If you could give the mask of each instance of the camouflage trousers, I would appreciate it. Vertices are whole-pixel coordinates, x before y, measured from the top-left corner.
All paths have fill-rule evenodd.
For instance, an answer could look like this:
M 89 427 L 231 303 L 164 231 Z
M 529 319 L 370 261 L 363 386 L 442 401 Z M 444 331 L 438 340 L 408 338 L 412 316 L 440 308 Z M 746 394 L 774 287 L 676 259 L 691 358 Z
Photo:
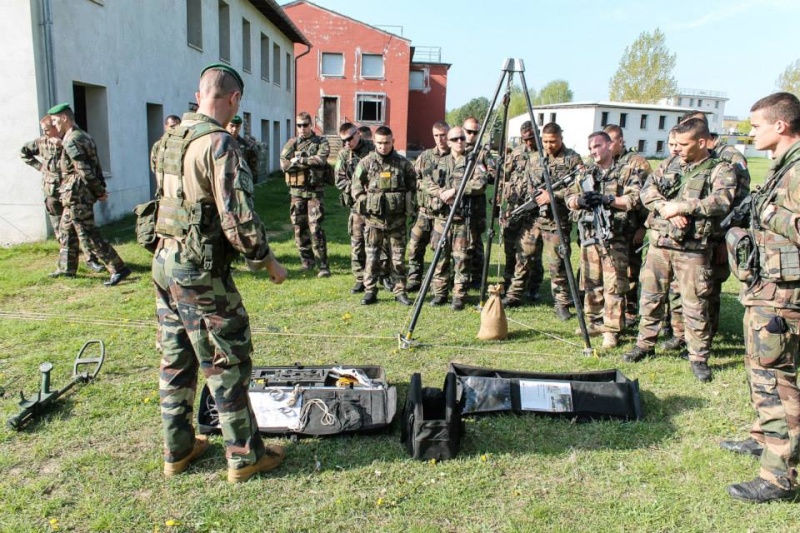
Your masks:
M 421 283 L 424 266 L 424 259 L 426 248 L 431 241 L 431 235 L 434 228 L 434 218 L 426 213 L 419 212 L 413 226 L 411 227 L 408 246 L 408 282 L 417 284 Z
M 404 224 L 392 229 L 388 230 L 367 224 L 365 228 L 365 234 L 366 260 L 363 283 L 366 291 L 373 292 L 377 290 L 377 284 L 380 278 L 386 274 L 381 265 L 381 259 L 384 249 L 388 246 L 390 250 L 389 270 L 388 275 L 393 287 L 393 294 L 398 295 L 405 292 L 406 280 L 405 258 L 406 240 L 406 229 Z
M 325 233 L 322 227 L 322 223 L 325 217 L 324 202 L 321 196 L 314 198 L 304 198 L 296 196 L 291 196 L 290 213 L 290 220 L 294 228 L 294 237 L 303 265 L 307 267 L 315 265 L 315 258 L 319 268 L 328 268 L 327 244 Z
M 641 277 L 640 319 L 637 346 L 649 350 L 655 345 L 660 329 L 669 290 L 669 282 L 673 276 L 677 281 L 681 297 L 685 330 L 685 336 L 690 360 L 700 362 L 708 361 L 711 343 L 708 313 L 708 298 L 712 290 L 711 267 L 711 250 L 692 252 L 657 247 L 651 240 Z
M 454 219 L 445 240 L 439 260 L 435 268 L 432 286 L 434 295 L 446 297 L 452 284 L 453 298 L 464 299 L 467 294 L 470 274 L 471 238 L 472 233 L 470 228 L 463 219 Z M 443 237 L 443 232 L 446 220 L 438 217 L 435 221 L 431 241 L 431 247 L 435 249 Z
M 86 253 L 94 255 L 105 264 L 108 271 L 112 274 L 124 268 L 125 264 L 112 246 L 103 238 L 95 224 L 93 208 L 93 203 L 81 203 L 68 206 L 64 206 L 59 226 L 59 239 L 60 249 L 58 265 L 59 270 L 73 275 L 77 270 L 78 263 L 79 245 L 83 245 Z
M 217 407 L 229 468 L 235 469 L 255 463 L 265 452 L 247 392 L 252 369 L 252 345 L 249 319 L 228 267 L 218 275 L 199 268 L 181 258 L 181 244 L 173 239 L 164 239 L 154 257 L 152 267 L 158 323 L 158 342 L 161 348 L 159 387 L 164 443 L 164 460 L 169 463 L 181 460 L 191 452 L 195 437 L 192 416 L 196 392 L 198 368 L 202 372 Z
M 519 260 L 519 255 L 517 247 L 520 232 L 520 228 L 518 224 L 504 226 L 502 230 L 503 240 L 504 256 L 505 260 L 503 272 L 503 279 L 505 284 L 510 284 L 513 277 L 516 265 Z M 535 254 L 532 259 L 528 281 L 528 286 L 537 292 L 542 283 L 544 274 L 542 260 L 542 247 L 540 243 Z
M 588 323 L 604 325 L 604 331 L 618 333 L 622 331 L 624 324 L 623 320 L 625 296 L 629 288 L 628 273 L 628 244 L 624 243 L 609 243 L 605 250 L 598 244 L 583 245 L 580 251 L 581 255 L 580 282 L 581 289 L 585 292 L 584 301 L 584 312 Z
M 745 340 L 745 366 L 750 387 L 751 401 L 758 415 L 750 435 L 764 447 L 761 457 L 759 475 L 771 483 L 790 490 L 797 486 L 797 466 L 800 459 L 800 393 L 797 382 L 798 351 L 800 347 L 800 314 L 788 310 L 765 307 L 746 307 L 743 325 Z
M 357 282 L 363 282 L 365 269 L 366 257 L 366 251 L 364 235 L 365 233 L 365 218 L 361 214 L 351 211 L 348 221 L 348 231 L 351 241 L 350 255 L 351 263 L 351 270 Z M 387 276 L 389 272 L 389 258 L 390 254 L 387 242 L 386 245 L 381 254 L 381 258 L 380 262 L 382 275 Z
M 513 278 L 507 292 L 509 298 L 521 299 L 536 255 L 543 254 L 547 264 L 550 276 L 553 298 L 556 306 L 568 306 L 571 298 L 564 262 L 559 252 L 560 239 L 558 231 L 544 229 L 536 222 L 531 221 L 523 223 L 517 242 L 517 247 L 519 258 L 516 264 Z M 564 228 L 567 241 L 565 245 L 567 254 L 572 253 L 569 238 L 569 226 Z
M 60 242 L 60 227 L 64 209 L 59 197 L 55 195 L 45 197 L 45 208 L 50 222 L 53 229 L 55 238 Z M 82 235 L 79 234 L 79 248 L 83 251 L 86 261 L 98 262 L 94 254 L 88 251 L 89 247 L 85 241 L 81 241 Z
M 470 220 L 470 241 L 469 276 L 472 283 L 480 283 L 483 271 L 483 264 L 485 260 L 484 245 L 482 238 L 487 229 L 487 225 L 485 217 L 474 216 Z
M 643 263 L 643 251 L 636 251 L 641 245 L 634 244 L 632 236 L 628 241 L 628 269 L 629 289 L 625 296 L 625 313 L 630 315 L 637 316 L 639 310 L 638 306 L 639 302 L 639 281 L 641 270 Z

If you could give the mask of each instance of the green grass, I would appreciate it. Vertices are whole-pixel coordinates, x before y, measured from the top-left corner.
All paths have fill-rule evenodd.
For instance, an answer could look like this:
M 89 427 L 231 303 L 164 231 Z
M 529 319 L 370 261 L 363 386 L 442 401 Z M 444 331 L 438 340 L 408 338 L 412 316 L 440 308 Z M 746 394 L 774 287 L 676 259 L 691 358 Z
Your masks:
M 722 332 L 713 354 L 714 382 L 703 386 L 692 376 L 687 363 L 669 354 L 635 365 L 621 362 L 621 354 L 630 347 L 636 333 L 630 330 L 619 348 L 592 358 L 582 357 L 574 322 L 558 323 L 548 305 L 509 310 L 511 339 L 493 343 L 478 342 L 479 312 L 424 307 L 414 335 L 422 344 L 412 350 L 399 350 L 393 336 L 403 330 L 410 311 L 394 303 L 384 290 L 377 305 L 366 308 L 348 290 L 351 284 L 345 213 L 329 190 L 327 229 L 334 276 L 323 280 L 301 271 L 288 223 L 288 202 L 284 185 L 275 180 L 256 189 L 259 210 L 273 234 L 272 243 L 290 278 L 281 286 L 270 285 L 264 273 L 247 273 L 240 265 L 235 276 L 253 322 L 256 365 L 321 364 L 382 364 L 403 402 L 410 374 L 421 371 L 425 386 L 441 386 L 449 361 L 511 369 L 557 372 L 617 368 L 641 384 L 646 419 L 634 423 L 600 422 L 583 424 L 534 416 L 500 416 L 469 419 L 461 453 L 456 460 L 438 463 L 412 461 L 404 452 L 396 429 L 382 434 L 319 439 L 270 439 L 287 446 L 287 460 L 279 470 L 238 487 L 227 484 L 222 438 L 213 436 L 211 450 L 185 475 L 166 481 L 161 474 L 161 425 L 158 405 L 154 305 L 147 253 L 133 243 L 131 218 L 102 229 L 136 272 L 132 279 L 111 290 L 101 286 L 105 276 L 80 270 L 77 280 L 49 279 L 58 248 L 53 241 L 0 249 L 0 385 L 32 394 L 38 386 L 37 364 L 52 361 L 54 389 L 68 381 L 74 356 L 87 339 L 104 339 L 109 355 L 96 383 L 73 390 L 50 412 L 21 432 L 0 429 L 0 531 L 347 531 L 770 531 L 800 520 L 797 505 L 777 504 L 755 508 L 729 500 L 724 486 L 756 476 L 757 462 L 718 449 L 721 438 L 744 438 L 752 418 L 741 360 L 742 309 L 736 300 L 738 282 L 731 280 L 724 286 Z M 3 418 L 17 412 L 13 394 L 0 403 Z M 766 166 L 756 160 L 750 163 L 756 184 Z

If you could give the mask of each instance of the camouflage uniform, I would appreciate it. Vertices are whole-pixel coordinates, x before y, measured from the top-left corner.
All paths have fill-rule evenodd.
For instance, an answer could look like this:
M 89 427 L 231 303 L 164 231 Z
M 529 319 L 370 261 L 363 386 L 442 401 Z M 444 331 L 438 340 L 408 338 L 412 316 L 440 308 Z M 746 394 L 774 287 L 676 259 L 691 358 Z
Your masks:
M 85 253 L 93 254 L 101 260 L 112 275 L 126 268 L 125 264 L 114 249 L 101 235 L 95 224 L 93 209 L 94 202 L 106 193 L 106 186 L 95 143 L 91 137 L 75 124 L 64 136 L 62 143 L 63 148 L 60 161 L 60 169 L 62 182 L 59 187 L 60 201 L 63 207 L 59 235 L 60 248 L 59 263 L 59 270 L 66 273 L 73 274 L 77 271 L 79 243 L 85 244 Z
M 152 264 L 162 357 L 159 384 L 164 437 L 164 458 L 167 463 L 177 462 L 189 455 L 194 443 L 192 412 L 197 383 L 197 370 L 201 370 L 218 409 L 229 468 L 236 469 L 256 463 L 265 452 L 247 392 L 251 374 L 253 349 L 248 315 L 232 278 L 230 263 L 238 252 L 244 255 L 251 270 L 265 268 L 271 256 L 264 227 L 255 211 L 252 199 L 253 186 L 249 168 L 240 159 L 238 148 L 230 134 L 211 118 L 200 113 L 185 113 L 181 124 L 164 135 L 174 134 L 157 162 L 157 178 L 163 187 L 156 229 L 160 239 Z
M 432 210 L 436 218 L 431 243 L 433 248 L 437 247 L 441 239 L 445 239 L 443 250 L 434 272 L 433 290 L 435 296 L 446 297 L 451 283 L 453 288 L 453 300 L 463 300 L 467 294 L 470 275 L 473 231 L 474 226 L 471 222 L 478 203 L 485 205 L 486 178 L 481 168 L 476 168 L 465 187 L 462 199 L 449 229 L 449 235 L 444 235 L 444 226 L 451 212 L 451 206 L 444 203 L 439 197 L 442 192 L 451 189 L 458 189 L 465 175 L 468 158 L 464 155 L 458 156 L 451 154 L 440 159 L 437 167 L 431 175 L 426 176 L 424 185 L 430 195 Z M 453 264 L 453 276 L 450 275 L 451 260 Z
M 487 229 L 487 199 L 486 192 L 472 197 L 472 212 L 469 219 L 470 239 L 470 253 L 469 276 L 473 285 L 477 286 L 481 280 L 485 257 L 484 246 L 482 238 Z M 494 183 L 494 163 L 491 159 L 487 149 L 476 163 L 476 173 L 479 169 L 485 176 L 485 181 Z M 473 143 L 465 144 L 466 155 L 480 147 Z
M 434 215 L 431 204 L 431 198 L 426 185 L 427 180 L 431 179 L 434 172 L 438 167 L 439 161 L 449 155 L 449 149 L 440 154 L 436 147 L 422 152 L 415 162 L 414 167 L 417 174 L 417 189 L 416 196 L 417 214 L 415 222 L 410 231 L 408 250 L 408 276 L 407 280 L 409 285 L 417 286 L 421 284 L 426 248 L 431 241 L 431 237 L 434 227 Z
M 299 251 L 304 268 L 312 268 L 316 259 L 320 270 L 328 270 L 328 263 L 326 237 L 322 225 L 325 213 L 324 206 L 325 168 L 330 149 L 326 138 L 312 134 L 307 138 L 292 138 L 285 145 L 280 155 L 280 165 L 285 174 L 286 183 L 290 188 L 291 203 L 290 210 L 290 218 L 294 228 L 295 242 Z M 295 156 L 301 158 L 293 167 L 290 161 Z
M 386 240 L 391 247 L 391 270 L 390 277 L 393 288 L 393 293 L 397 296 L 405 294 L 406 274 L 405 264 L 406 232 L 406 219 L 414 213 L 414 196 L 416 188 L 416 174 L 410 162 L 394 150 L 390 154 L 383 156 L 374 150 L 359 162 L 356 168 L 351 190 L 355 203 L 356 210 L 365 217 L 366 225 L 365 229 L 366 261 L 364 277 L 364 285 L 367 293 L 374 293 L 377 289 L 377 281 L 380 276 L 380 256 Z
M 720 220 L 729 212 L 735 191 L 735 176 L 731 166 L 723 161 L 708 157 L 703 160 L 689 164 L 681 164 L 678 172 L 672 171 L 668 165 L 663 163 L 647 180 L 641 191 L 641 199 L 650 212 L 646 225 L 649 229 L 649 248 L 641 278 L 640 319 L 637 346 L 648 351 L 654 347 L 659 332 L 670 278 L 675 276 L 680 290 L 685 326 L 685 334 L 690 361 L 704 364 L 708 361 L 711 342 L 708 309 L 708 298 L 712 291 L 711 264 L 713 236 L 718 231 Z M 658 214 L 659 207 L 667 200 L 681 203 L 683 215 L 689 219 L 689 225 L 681 230 Z
M 508 216 L 515 206 L 525 202 L 519 202 L 514 184 L 524 182 L 526 173 L 529 169 L 531 152 L 523 142 L 513 149 L 506 159 L 504 171 L 503 195 L 504 201 L 503 216 L 501 221 L 505 262 L 503 273 L 503 279 L 506 286 L 510 285 L 513 278 L 515 267 L 520 258 L 517 248 L 522 221 L 527 218 L 535 218 L 538 208 L 510 221 Z M 542 250 L 541 240 L 539 240 L 532 258 L 529 280 L 531 293 L 537 294 L 543 279 Z
M 629 249 L 629 213 L 636 212 L 640 204 L 641 173 L 618 160 L 607 171 L 594 164 L 584 171 L 567 193 L 565 204 L 576 213 L 581 245 L 580 284 L 585 293 L 584 310 L 588 323 L 604 326 L 604 331 L 619 335 L 624 325 L 624 298 L 629 289 L 628 267 Z M 592 191 L 604 195 L 617 197 L 626 205 L 624 210 L 600 205 L 597 209 L 604 210 L 611 236 L 605 240 L 597 233 L 595 225 L 596 210 L 587 210 L 579 208 L 578 199 L 585 191 Z
M 800 393 L 797 383 L 797 368 L 800 343 L 800 252 L 798 245 L 800 241 L 796 221 L 800 212 L 800 142 L 796 142 L 779 158 L 773 161 L 762 189 L 765 193 L 757 196 L 751 231 L 758 249 L 758 280 L 750 286 L 743 286 L 741 300 L 744 306 L 745 366 L 750 386 L 751 399 L 758 417 L 750 435 L 764 447 L 761 456 L 760 477 L 784 489 L 793 490 L 797 485 L 797 467 L 800 456 Z M 774 211 L 767 210 L 768 205 L 774 207 Z
M 558 251 L 560 243 L 559 235 L 550 205 L 539 207 L 537 216 L 523 219 L 517 244 L 520 257 L 515 267 L 514 276 L 508 290 L 508 300 L 520 300 L 531 268 L 532 259 L 538 252 L 539 247 L 543 247 L 543 253 L 547 260 L 555 306 L 565 308 L 570 305 L 570 294 L 564 262 Z M 536 152 L 530 155 L 530 171 L 514 181 L 512 187 L 520 205 L 533 196 L 537 190 L 545 187 L 542 168 L 542 157 Z M 545 156 L 551 178 L 554 181 L 567 174 L 583 164 L 579 154 L 564 146 L 555 157 Z M 562 189 L 554 192 L 559 212 L 561 226 L 566 240 L 564 244 L 567 254 L 571 253 L 570 240 L 571 224 L 568 211 L 564 202 L 566 191 Z
M 362 139 L 353 150 L 346 146 L 339 152 L 335 166 L 335 186 L 341 191 L 340 200 L 343 206 L 350 209 L 348 221 L 348 233 L 350 237 L 350 252 L 351 270 L 357 282 L 363 282 L 364 270 L 366 256 L 364 238 L 365 218 L 355 210 L 353 198 L 351 194 L 351 186 L 356 166 L 361 159 L 374 150 L 374 145 L 372 141 Z
M 255 184 L 257 181 L 259 157 L 258 148 L 256 140 L 250 137 L 238 135 L 235 139 L 242 155 L 242 159 L 246 162 L 249 167 Z

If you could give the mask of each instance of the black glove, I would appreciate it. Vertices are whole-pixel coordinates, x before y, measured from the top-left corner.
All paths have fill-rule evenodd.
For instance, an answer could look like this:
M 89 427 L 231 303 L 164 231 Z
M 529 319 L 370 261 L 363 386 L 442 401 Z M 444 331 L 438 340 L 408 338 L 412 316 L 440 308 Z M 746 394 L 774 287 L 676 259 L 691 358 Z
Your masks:
M 614 201 L 615 197 L 615 196 L 610 194 L 608 195 L 603 195 L 602 198 L 602 204 L 606 207 L 607 207 Z
M 590 209 L 600 204 L 601 202 L 601 194 L 591 191 L 587 191 L 577 198 L 578 206 L 583 209 Z

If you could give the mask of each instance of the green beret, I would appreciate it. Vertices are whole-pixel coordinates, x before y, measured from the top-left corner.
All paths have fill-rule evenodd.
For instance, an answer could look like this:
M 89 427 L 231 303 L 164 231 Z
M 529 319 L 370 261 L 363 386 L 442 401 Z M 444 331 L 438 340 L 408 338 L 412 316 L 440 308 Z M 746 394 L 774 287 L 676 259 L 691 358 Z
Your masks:
M 62 113 L 68 109 L 70 109 L 70 104 L 68 103 L 62 103 L 54 106 L 49 109 L 48 112 L 49 115 L 54 115 Z
M 243 122 L 242 118 L 238 115 L 235 115 L 231 121 L 230 122 L 231 124 L 236 125 L 241 125 Z
M 244 84 L 242 79 L 239 73 L 235 69 L 228 65 L 223 63 L 215 63 L 209 65 L 205 67 L 201 73 L 201 77 L 207 70 L 212 69 L 220 70 L 232 75 L 239 85 L 242 93 L 243 93 L 244 89 Z

